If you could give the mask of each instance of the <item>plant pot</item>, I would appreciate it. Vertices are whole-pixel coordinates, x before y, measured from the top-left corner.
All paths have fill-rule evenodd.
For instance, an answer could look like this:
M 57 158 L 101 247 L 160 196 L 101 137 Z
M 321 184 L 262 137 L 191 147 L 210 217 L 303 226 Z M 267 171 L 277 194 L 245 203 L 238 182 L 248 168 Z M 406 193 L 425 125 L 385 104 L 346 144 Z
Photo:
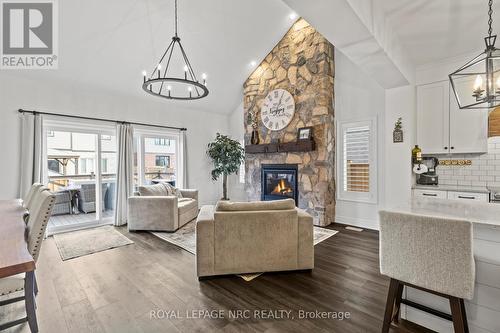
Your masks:
M 251 136 L 251 144 L 254 145 L 258 145 L 260 142 L 259 134 L 257 129 L 253 129 Z

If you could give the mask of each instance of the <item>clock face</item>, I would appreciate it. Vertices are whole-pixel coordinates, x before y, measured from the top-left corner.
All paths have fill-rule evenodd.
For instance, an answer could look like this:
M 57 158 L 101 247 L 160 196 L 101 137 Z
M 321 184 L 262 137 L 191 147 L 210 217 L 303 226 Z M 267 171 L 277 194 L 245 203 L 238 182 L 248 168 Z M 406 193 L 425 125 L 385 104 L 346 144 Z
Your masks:
M 261 116 L 263 124 L 270 130 L 278 131 L 286 127 L 291 121 L 294 115 L 295 109 L 295 104 L 293 96 L 287 91 L 283 89 L 275 89 L 268 93 L 264 100 L 261 110 Z

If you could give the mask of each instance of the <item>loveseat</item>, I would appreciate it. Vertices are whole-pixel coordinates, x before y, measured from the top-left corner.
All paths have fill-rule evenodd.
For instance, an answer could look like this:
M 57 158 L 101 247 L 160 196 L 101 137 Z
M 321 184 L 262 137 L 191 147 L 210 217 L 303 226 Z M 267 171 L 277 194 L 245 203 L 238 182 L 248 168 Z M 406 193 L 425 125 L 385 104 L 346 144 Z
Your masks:
M 175 231 L 187 223 L 195 219 L 198 213 L 198 190 L 190 189 L 175 189 L 170 184 L 164 183 L 153 185 L 139 186 L 134 195 L 128 198 L 128 230 L 133 231 L 137 230 L 160 231 L 166 231 L 171 232 Z

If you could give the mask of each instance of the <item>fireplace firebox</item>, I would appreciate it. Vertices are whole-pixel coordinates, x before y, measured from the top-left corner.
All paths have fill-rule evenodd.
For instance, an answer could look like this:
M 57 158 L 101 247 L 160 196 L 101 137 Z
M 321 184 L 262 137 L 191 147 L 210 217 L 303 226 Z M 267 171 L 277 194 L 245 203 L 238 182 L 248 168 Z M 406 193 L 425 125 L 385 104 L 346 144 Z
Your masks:
M 298 205 L 298 164 L 263 164 L 261 167 L 261 200 L 265 201 L 291 198 L 295 200 L 295 204 Z

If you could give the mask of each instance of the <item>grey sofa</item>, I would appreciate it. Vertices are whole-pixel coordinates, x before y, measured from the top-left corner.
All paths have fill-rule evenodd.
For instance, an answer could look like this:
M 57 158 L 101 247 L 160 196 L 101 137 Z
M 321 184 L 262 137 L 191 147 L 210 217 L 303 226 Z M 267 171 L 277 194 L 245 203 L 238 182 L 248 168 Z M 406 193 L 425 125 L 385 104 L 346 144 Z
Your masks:
M 296 208 L 293 198 L 284 200 L 260 202 L 220 202 L 215 206 L 202 206 L 196 224 L 196 238 L 197 252 L 196 257 L 198 278 L 219 275 L 277 271 L 308 270 L 314 267 L 313 217 L 301 210 Z
M 161 183 L 155 185 L 139 186 L 137 192 L 132 196 L 128 198 L 128 230 L 133 231 L 137 230 L 160 231 L 166 231 L 171 232 L 175 231 L 187 223 L 195 219 L 198 213 L 198 190 L 190 189 L 173 189 L 176 193 L 172 193 L 172 187 L 168 184 Z

